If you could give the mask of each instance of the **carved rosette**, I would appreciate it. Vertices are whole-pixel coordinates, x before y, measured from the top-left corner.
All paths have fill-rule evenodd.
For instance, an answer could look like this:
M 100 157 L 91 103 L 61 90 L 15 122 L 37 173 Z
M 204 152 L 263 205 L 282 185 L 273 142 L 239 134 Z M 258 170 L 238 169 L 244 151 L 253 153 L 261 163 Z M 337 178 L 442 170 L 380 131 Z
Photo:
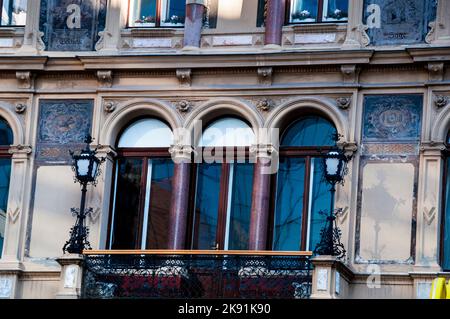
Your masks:
M 117 106 L 117 103 L 113 101 L 105 101 L 104 106 L 104 111 L 107 113 L 111 113 L 115 111 Z
M 190 111 L 192 107 L 192 103 L 191 102 L 186 100 L 182 100 L 175 103 L 176 109 L 181 113 L 186 113 Z
M 20 114 L 24 113 L 27 107 L 27 105 L 23 103 L 17 103 L 15 106 L 15 112 L 19 114 Z
M 267 112 L 274 107 L 274 103 L 272 100 L 265 98 L 264 99 L 257 101 L 256 105 L 257 109 L 261 111 L 262 112 Z

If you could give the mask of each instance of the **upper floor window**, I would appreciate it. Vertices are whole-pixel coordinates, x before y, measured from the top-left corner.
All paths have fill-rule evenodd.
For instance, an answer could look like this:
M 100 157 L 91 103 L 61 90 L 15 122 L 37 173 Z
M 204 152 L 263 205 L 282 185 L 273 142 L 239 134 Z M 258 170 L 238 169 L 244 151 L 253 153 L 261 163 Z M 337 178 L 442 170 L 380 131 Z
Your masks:
M 27 0 L 0 0 L 2 10 L 1 17 L 1 26 L 24 26 L 26 22 Z
M 9 191 L 10 178 L 11 172 L 11 155 L 8 151 L 10 147 L 13 143 L 13 133 L 10 127 L 4 118 L 0 118 L 0 257 L 2 256 L 3 244 L 5 236 L 5 232 L 7 217 L 6 215 Z
M 129 20 L 128 27 L 183 27 L 185 19 L 186 0 L 129 0 Z
M 289 0 L 290 5 L 288 6 L 289 10 L 289 23 L 308 23 L 319 22 L 339 22 L 348 20 L 348 0 Z

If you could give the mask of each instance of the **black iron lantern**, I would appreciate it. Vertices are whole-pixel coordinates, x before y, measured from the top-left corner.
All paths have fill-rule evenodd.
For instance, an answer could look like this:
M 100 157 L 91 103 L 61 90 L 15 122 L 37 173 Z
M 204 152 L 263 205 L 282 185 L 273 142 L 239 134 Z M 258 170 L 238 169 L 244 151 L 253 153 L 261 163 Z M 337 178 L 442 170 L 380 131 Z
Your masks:
M 348 159 L 345 155 L 343 151 L 338 149 L 336 149 L 327 153 L 324 158 L 324 170 L 325 178 L 330 184 L 334 185 L 342 182 L 346 173 Z
M 85 224 L 85 220 L 88 214 L 92 213 L 92 208 L 87 209 L 85 208 L 87 185 L 90 184 L 96 185 L 97 176 L 100 174 L 100 165 L 105 159 L 101 159 L 96 156 L 97 152 L 97 149 L 91 150 L 90 145 L 92 142 L 92 137 L 89 135 L 85 138 L 86 148 L 82 150 L 78 153 L 70 152 L 73 160 L 72 168 L 75 173 L 75 182 L 81 183 L 81 200 L 79 209 L 72 208 L 72 212 L 76 217 L 76 224 L 71 228 L 70 239 L 65 244 L 63 248 L 63 252 L 78 254 L 82 253 L 84 249 L 90 249 L 90 244 L 87 239 L 89 231 L 87 226 Z

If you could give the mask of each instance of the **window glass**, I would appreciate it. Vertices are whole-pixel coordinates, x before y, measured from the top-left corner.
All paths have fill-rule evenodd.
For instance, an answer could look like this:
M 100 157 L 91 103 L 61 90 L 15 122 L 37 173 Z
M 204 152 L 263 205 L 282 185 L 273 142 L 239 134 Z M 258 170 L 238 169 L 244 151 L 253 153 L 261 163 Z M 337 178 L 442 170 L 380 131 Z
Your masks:
M 443 233 L 443 249 L 442 268 L 445 270 L 450 270 L 450 161 L 447 157 L 447 173 L 446 184 L 445 213 L 445 217 Z
M 152 27 L 156 25 L 157 0 L 130 0 L 130 8 L 129 27 L 138 27 L 143 26 Z
M 146 249 L 167 249 L 168 237 L 168 231 L 170 224 L 170 216 L 169 214 L 171 201 L 172 187 L 172 181 L 174 169 L 174 165 L 172 160 L 170 158 L 166 159 L 153 159 L 149 161 L 149 172 L 151 172 L 151 176 L 146 177 L 151 180 L 149 203 L 147 238 L 147 242 Z
M 208 164 L 203 162 L 198 168 L 197 175 L 197 184 L 195 205 L 194 220 L 193 249 L 214 249 L 216 245 L 216 236 L 218 221 L 219 197 L 222 165 L 217 163 Z
M 321 117 L 315 116 L 308 116 L 300 119 L 289 126 L 283 135 L 281 141 L 281 146 L 299 147 L 316 146 L 331 146 L 335 144 L 334 137 L 336 130 L 332 123 Z
M 10 127 L 6 121 L 2 118 L 0 118 L 0 146 L 9 146 L 13 144 L 13 133 Z
M 327 0 L 329 1 L 324 1 L 323 16 L 323 20 L 326 21 L 346 21 L 348 18 L 348 0 Z
M 11 170 L 11 159 L 0 159 L 0 256 L 1 258 L 3 248 L 3 244 L 5 235 L 5 228 L 7 217 L 6 217 L 9 189 Z
M 1 26 L 25 26 L 26 22 L 27 0 L 0 0 L 2 4 Z
M 275 209 L 275 213 L 273 235 L 273 250 L 290 251 L 295 251 L 300 249 L 302 229 L 302 224 L 305 176 L 305 158 L 292 158 L 282 157 L 280 160 L 277 181 L 277 185 Z
M 249 163 L 232 163 L 230 166 L 230 179 L 229 184 L 232 188 L 227 222 L 227 233 L 228 235 L 225 239 L 225 249 L 236 250 L 248 250 L 250 222 L 250 216 L 252 200 L 253 178 L 253 164 Z
M 173 144 L 173 134 L 171 128 L 166 124 L 158 119 L 146 118 L 137 121 L 128 126 L 121 136 L 118 143 L 118 147 L 125 148 L 139 148 L 144 147 L 148 148 L 169 147 Z
M 291 23 L 306 22 L 313 22 L 317 21 L 318 5 L 318 0 L 291 0 L 290 21 Z
M 254 144 L 255 138 L 252 128 L 245 122 L 236 118 L 228 117 L 217 120 L 212 123 L 204 130 L 199 142 L 199 146 L 205 147 L 226 146 L 249 146 Z
M 184 25 L 185 16 L 186 4 L 185 0 L 168 0 L 162 1 L 161 20 L 161 26 L 180 26 Z

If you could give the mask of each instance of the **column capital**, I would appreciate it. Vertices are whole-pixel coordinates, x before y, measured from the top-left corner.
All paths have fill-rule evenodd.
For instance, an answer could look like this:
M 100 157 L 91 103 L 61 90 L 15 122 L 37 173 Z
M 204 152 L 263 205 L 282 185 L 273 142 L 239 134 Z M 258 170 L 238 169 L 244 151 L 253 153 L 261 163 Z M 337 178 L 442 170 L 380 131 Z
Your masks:
M 169 152 L 171 155 L 173 160 L 176 162 L 182 161 L 183 162 L 187 161 L 190 162 L 191 160 L 191 155 L 195 152 L 194 148 L 190 145 L 179 143 L 175 144 L 172 144 L 169 148 Z
M 32 152 L 32 147 L 29 145 L 18 144 L 16 145 L 12 145 L 8 151 L 9 154 L 12 154 L 12 157 L 15 158 L 28 158 L 28 157 Z
M 186 5 L 196 4 L 205 6 L 206 8 L 206 0 L 186 0 Z
M 277 156 L 278 155 L 278 151 L 274 145 L 270 143 L 266 144 L 261 143 L 259 144 L 254 144 L 250 146 L 249 150 L 251 154 L 257 158 L 271 159 L 273 156 Z
M 105 156 L 108 160 L 113 160 L 118 155 L 116 151 L 112 146 L 108 145 L 105 145 L 99 144 L 95 147 L 97 147 L 97 150 L 98 154 Z
M 446 149 L 445 143 L 443 142 L 429 141 L 425 141 L 420 144 L 419 148 L 420 152 L 426 156 L 441 156 L 442 152 Z

